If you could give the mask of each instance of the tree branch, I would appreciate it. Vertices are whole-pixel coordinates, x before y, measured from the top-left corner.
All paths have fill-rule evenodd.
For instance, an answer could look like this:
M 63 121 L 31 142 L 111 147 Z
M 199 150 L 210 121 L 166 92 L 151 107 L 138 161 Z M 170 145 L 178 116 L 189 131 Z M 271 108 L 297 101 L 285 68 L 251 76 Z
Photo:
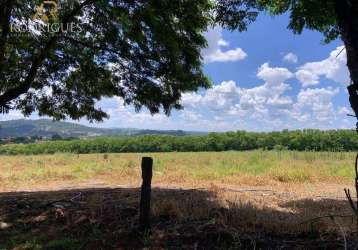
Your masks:
M 69 36 L 63 36 L 61 37 L 71 42 L 72 43 L 79 45 L 83 47 L 88 48 L 95 50 L 102 50 L 108 52 L 113 53 L 117 55 L 120 55 L 117 50 L 112 49 L 98 46 L 93 45 L 87 42 L 81 41 Z
M 21 85 L 18 86 L 7 91 L 0 96 L 0 107 L 8 108 L 9 102 L 23 94 L 27 93 L 31 86 L 41 65 L 46 58 L 48 54 L 53 48 L 61 35 L 62 35 L 63 31 L 61 28 L 59 31 L 49 39 L 49 40 L 37 56 L 33 59 L 31 67 L 27 76 Z M 97 0 L 86 0 L 71 11 L 69 14 L 65 16 L 62 23 L 65 27 L 69 22 L 79 11 L 86 6 L 95 2 Z
M 1 75 L 1 71 L 3 63 L 3 62 L 5 55 L 5 51 L 7 39 L 8 35 L 10 31 L 10 21 L 13 4 L 13 0 L 9 0 L 2 6 L 3 10 L 3 14 L 5 14 L 1 17 L 0 22 L 1 28 L 2 30 L 0 38 L 0 73 Z

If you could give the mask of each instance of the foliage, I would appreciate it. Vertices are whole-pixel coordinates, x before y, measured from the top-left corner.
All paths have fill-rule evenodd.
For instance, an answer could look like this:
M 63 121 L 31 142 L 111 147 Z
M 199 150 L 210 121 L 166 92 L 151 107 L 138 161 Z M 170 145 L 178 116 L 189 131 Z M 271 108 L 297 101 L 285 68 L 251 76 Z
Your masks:
M 223 133 L 211 133 L 205 136 L 184 136 L 180 137 L 163 135 L 151 135 L 128 137 L 101 137 L 93 139 L 89 139 L 61 141 L 45 141 L 32 144 L 14 144 L 2 145 L 0 148 L 0 154 L 50 154 L 58 152 L 83 154 L 84 153 L 108 153 L 131 152 L 188 152 L 211 151 L 246 150 L 260 149 L 273 150 L 323 151 L 351 151 L 358 150 L 358 139 L 355 135 L 353 130 L 335 130 L 325 131 L 313 130 L 291 131 L 285 130 L 280 132 L 269 132 L 265 133 L 240 131 Z
M 237 29 L 241 31 L 246 30 L 248 25 L 255 20 L 260 11 L 265 11 L 272 15 L 280 15 L 285 13 L 289 13 L 290 17 L 288 28 L 299 34 L 306 28 L 319 31 L 325 35 L 325 41 L 329 42 L 339 37 L 339 33 L 335 10 L 335 0 L 297 0 L 218 0 L 216 8 L 218 9 L 217 22 L 226 27 L 233 30 Z
M 202 34 L 208 26 L 211 7 L 211 2 L 207 0 L 157 0 L 139 1 L 125 0 L 117 1 L 97 0 L 86 0 L 82 1 L 70 0 L 56 1 L 58 6 L 55 10 L 46 7 L 42 16 L 38 18 L 35 11 L 43 1 L 17 0 L 5 0 L 0 2 L 0 107 L 3 112 L 16 109 L 27 115 L 33 112 L 59 119 L 69 118 L 78 119 L 85 117 L 91 121 L 100 120 L 109 116 L 94 104 L 104 97 L 120 97 L 125 103 L 134 105 L 137 110 L 144 106 L 152 113 L 156 113 L 163 109 L 168 115 L 172 108 L 181 108 L 179 100 L 183 92 L 195 91 L 202 87 L 209 87 L 209 82 L 202 72 L 200 52 L 206 45 L 206 41 Z

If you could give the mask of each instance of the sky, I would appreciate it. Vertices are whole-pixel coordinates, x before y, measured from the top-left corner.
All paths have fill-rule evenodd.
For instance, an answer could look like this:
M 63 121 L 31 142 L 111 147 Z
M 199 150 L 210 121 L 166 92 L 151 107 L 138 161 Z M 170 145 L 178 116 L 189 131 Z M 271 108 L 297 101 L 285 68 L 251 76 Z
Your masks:
M 213 27 L 205 33 L 208 43 L 208 47 L 202 51 L 205 72 L 212 82 L 213 88 L 206 90 L 200 90 L 196 93 L 185 93 L 182 98 L 183 110 L 175 111 L 168 117 L 162 113 L 152 116 L 147 110 L 143 109 L 137 114 L 131 106 L 124 106 L 121 100 L 117 98 L 101 100 L 98 105 L 111 116 L 102 123 L 91 124 L 84 120 L 78 122 L 85 125 L 100 127 L 155 129 L 165 130 L 174 129 L 197 131 L 215 131 L 219 132 L 237 130 L 262 131 L 302 129 L 306 128 L 329 129 L 354 128 L 355 124 L 355 119 L 346 116 L 353 113 L 349 105 L 346 87 L 349 83 L 349 75 L 346 65 L 346 55 L 340 40 L 333 41 L 329 44 L 322 43 L 324 38 L 321 33 L 306 30 L 300 35 L 295 35 L 286 28 L 289 20 L 288 16 L 273 17 L 261 15 L 256 22 L 250 25 L 247 32 L 230 32 L 219 27 Z M 19 112 L 13 112 L 2 117 L 3 120 L 23 118 Z M 28 119 L 38 119 L 37 115 L 33 114 Z

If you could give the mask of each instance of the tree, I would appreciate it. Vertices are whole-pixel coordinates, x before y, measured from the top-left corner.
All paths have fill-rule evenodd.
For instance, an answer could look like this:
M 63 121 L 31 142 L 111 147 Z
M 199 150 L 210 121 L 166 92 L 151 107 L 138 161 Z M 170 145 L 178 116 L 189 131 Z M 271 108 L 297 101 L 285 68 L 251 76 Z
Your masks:
M 23 114 L 28 115 L 35 111 L 42 115 L 46 115 L 58 120 L 66 118 L 78 119 L 84 116 L 91 121 L 99 121 L 109 116 L 94 104 L 104 97 L 121 97 L 126 105 L 133 104 L 137 111 L 144 106 L 152 113 L 158 113 L 162 108 L 167 115 L 173 108 L 180 109 L 180 97 L 183 92 L 194 91 L 201 87 L 207 88 L 211 84 L 202 72 L 200 50 L 207 45 L 202 33 L 207 27 L 210 20 L 209 12 L 212 6 L 209 0 L 62 0 L 53 1 L 32 0 L 0 0 L 0 112 L 5 113 L 11 110 L 21 110 Z
M 57 134 L 53 134 L 51 137 L 51 140 L 62 140 L 63 139 L 60 135 L 56 133 Z
M 288 28 L 299 34 L 306 28 L 322 32 L 325 36 L 325 42 L 329 42 L 340 37 L 344 43 L 347 54 L 347 64 L 352 82 L 348 88 L 350 105 L 358 118 L 358 19 L 358 0 L 218 0 L 216 7 L 217 10 L 216 21 L 222 25 L 232 30 L 236 29 L 243 31 L 247 29 L 248 24 L 254 21 L 260 11 L 266 11 L 273 15 L 279 15 L 285 13 L 290 13 L 290 20 Z

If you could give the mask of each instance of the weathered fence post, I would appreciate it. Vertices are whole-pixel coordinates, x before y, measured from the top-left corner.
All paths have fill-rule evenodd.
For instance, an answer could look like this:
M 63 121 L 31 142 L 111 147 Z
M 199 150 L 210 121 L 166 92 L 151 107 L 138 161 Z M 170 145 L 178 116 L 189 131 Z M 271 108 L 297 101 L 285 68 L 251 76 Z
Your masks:
M 149 229 L 150 227 L 150 213 L 151 191 L 152 170 L 153 164 L 153 159 L 149 157 L 144 157 L 143 156 L 141 165 L 142 175 L 142 180 L 143 180 L 141 188 L 140 207 L 139 222 L 140 226 L 140 230 L 144 231 Z

